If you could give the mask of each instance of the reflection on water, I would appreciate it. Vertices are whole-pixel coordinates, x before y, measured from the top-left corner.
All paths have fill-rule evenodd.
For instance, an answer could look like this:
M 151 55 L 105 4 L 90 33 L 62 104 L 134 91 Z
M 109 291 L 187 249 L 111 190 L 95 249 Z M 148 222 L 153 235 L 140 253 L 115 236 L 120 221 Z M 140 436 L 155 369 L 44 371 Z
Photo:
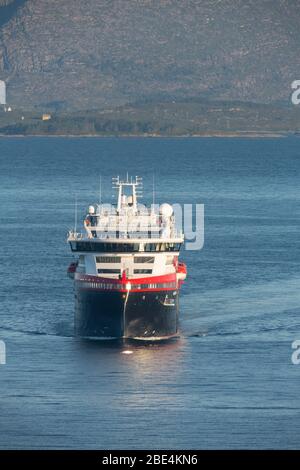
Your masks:
M 182 391 L 178 391 L 178 384 L 184 381 L 183 377 L 188 359 L 188 350 L 184 337 L 171 340 L 158 342 L 146 342 L 130 340 L 106 341 L 87 341 L 77 340 L 76 357 L 76 365 L 74 365 L 74 373 L 77 377 L 79 368 L 83 379 L 90 382 L 86 392 L 89 402 L 101 407 L 106 406 L 111 409 L 119 409 L 123 402 L 128 412 L 134 413 L 138 410 L 147 411 L 153 409 L 158 410 L 162 407 L 179 405 L 182 400 Z M 129 350 L 132 354 L 123 354 Z
M 128 368 L 132 378 L 136 377 L 141 378 L 146 377 L 157 378 L 161 377 L 164 373 L 169 374 L 170 369 L 174 368 L 176 374 L 180 373 L 186 351 L 186 340 L 183 336 L 169 340 L 152 342 L 148 342 L 131 340 L 107 340 L 101 341 L 77 340 L 78 348 L 81 354 L 81 358 L 86 360 L 89 364 L 109 361 L 112 357 L 118 365 Z M 176 363 L 176 368 L 173 367 Z

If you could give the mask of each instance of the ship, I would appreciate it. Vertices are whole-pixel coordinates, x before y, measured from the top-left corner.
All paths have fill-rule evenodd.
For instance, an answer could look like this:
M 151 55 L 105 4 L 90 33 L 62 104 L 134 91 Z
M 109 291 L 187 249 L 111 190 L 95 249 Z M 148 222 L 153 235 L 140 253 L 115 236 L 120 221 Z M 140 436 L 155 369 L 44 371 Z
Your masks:
M 187 274 L 186 264 L 179 262 L 179 254 L 184 241 L 184 235 L 181 230 L 177 230 L 174 212 L 170 204 L 164 203 L 160 205 L 153 203 L 149 206 L 142 205 L 139 200 L 142 195 L 142 178 L 137 176 L 133 178 L 128 176 L 123 180 L 118 177 L 112 178 L 113 187 L 116 191 L 117 200 L 115 204 L 107 204 L 100 202 L 95 205 L 90 205 L 84 218 L 82 230 L 77 232 L 77 224 L 68 234 L 68 241 L 74 258 L 68 268 L 68 275 L 74 280 L 75 304 L 75 334 L 83 338 L 94 339 L 107 339 L 124 338 L 140 340 L 160 340 L 178 337 L 179 307 L 179 292 Z

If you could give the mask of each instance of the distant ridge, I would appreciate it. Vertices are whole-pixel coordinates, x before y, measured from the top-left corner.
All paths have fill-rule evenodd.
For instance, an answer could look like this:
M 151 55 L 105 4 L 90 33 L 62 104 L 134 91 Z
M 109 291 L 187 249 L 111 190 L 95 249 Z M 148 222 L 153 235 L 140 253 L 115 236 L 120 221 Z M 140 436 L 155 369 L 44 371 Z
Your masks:
M 238 100 L 248 102 L 290 104 L 290 83 L 299 77 L 300 63 L 299 47 L 300 39 L 300 2 L 285 0 L 260 2 L 256 0 L 192 0 L 185 2 L 174 0 L 39 0 L 15 0 L 0 9 L 0 15 L 3 23 L 0 29 L 0 78 L 7 81 L 8 100 L 12 105 L 29 109 L 37 108 L 55 111 L 89 110 L 113 108 L 137 101 L 187 100 L 196 98 L 226 101 Z

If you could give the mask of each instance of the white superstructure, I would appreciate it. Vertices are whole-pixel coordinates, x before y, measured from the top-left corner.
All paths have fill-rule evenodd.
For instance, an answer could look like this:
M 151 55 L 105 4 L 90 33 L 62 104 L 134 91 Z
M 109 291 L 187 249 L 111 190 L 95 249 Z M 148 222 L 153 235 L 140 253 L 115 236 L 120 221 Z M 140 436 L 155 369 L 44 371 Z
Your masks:
M 84 231 L 79 233 L 75 230 L 70 232 L 68 239 L 71 245 L 72 251 L 79 255 L 77 272 L 106 278 L 117 279 L 125 275 L 127 279 L 162 276 L 176 273 L 178 266 L 178 257 L 181 245 L 184 239 L 183 234 L 177 232 L 172 206 L 168 204 L 157 205 L 153 204 L 149 208 L 138 203 L 138 199 L 141 195 L 142 181 L 139 177 L 131 178 L 122 181 L 119 177 L 113 178 L 113 186 L 117 191 L 117 205 L 99 204 L 89 206 L 84 222 Z M 177 276 L 182 280 L 182 274 Z

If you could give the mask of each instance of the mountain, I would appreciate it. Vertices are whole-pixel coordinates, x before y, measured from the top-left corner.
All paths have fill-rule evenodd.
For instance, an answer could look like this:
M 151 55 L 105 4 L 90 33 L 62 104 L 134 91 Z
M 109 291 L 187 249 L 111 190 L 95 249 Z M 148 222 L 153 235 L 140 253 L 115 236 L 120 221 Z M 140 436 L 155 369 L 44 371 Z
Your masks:
M 290 104 L 291 82 L 299 77 L 300 63 L 299 49 L 300 37 L 300 3 L 296 0 L 223 0 L 113 0 L 0 0 L 0 4 L 9 4 L 0 8 L 0 79 L 7 81 L 8 101 L 14 106 L 27 109 L 39 108 L 47 110 L 82 110 L 105 109 L 143 101 L 154 102 L 195 99 L 265 103 Z

